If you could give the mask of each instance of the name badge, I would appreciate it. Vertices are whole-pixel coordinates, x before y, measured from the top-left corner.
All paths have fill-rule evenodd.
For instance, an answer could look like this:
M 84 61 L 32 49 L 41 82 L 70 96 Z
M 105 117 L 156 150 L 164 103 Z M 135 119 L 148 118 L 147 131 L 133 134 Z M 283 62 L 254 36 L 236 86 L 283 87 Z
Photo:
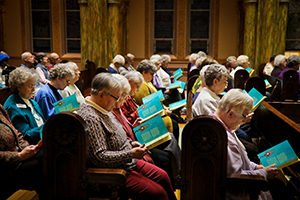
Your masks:
M 26 108 L 26 105 L 24 104 L 17 104 L 15 105 L 19 108 Z

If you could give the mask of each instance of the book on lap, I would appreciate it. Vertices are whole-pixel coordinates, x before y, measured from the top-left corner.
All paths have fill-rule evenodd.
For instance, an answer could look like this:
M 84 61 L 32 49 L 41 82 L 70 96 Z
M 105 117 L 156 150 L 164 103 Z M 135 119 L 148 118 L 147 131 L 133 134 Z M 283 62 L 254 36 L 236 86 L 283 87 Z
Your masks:
M 147 96 L 143 98 L 142 97 L 143 104 L 148 103 L 146 102 L 150 101 L 156 97 L 159 97 L 160 101 L 161 101 L 165 100 L 164 96 L 161 90 L 158 90 L 158 91 Z
M 253 87 L 248 93 L 253 99 L 253 108 L 252 112 L 254 112 L 264 99 L 266 99 L 266 96 L 263 95 L 259 92 Z
M 287 140 L 285 140 L 285 141 L 275 146 L 274 146 L 267 150 L 259 154 L 258 155 L 263 166 L 266 167 L 273 164 L 276 164 L 275 167 L 278 167 L 276 168 L 281 169 L 288 166 L 293 164 L 300 161 L 299 160 L 293 149 Z
M 55 113 L 57 113 L 65 111 L 73 111 L 78 109 L 79 107 L 78 100 L 77 102 L 76 94 L 73 94 L 54 103 L 53 103 L 55 111 Z
M 139 122 L 142 123 L 152 118 L 157 115 L 162 115 L 164 111 L 163 105 L 162 104 L 158 96 L 157 96 L 152 99 L 152 100 L 145 103 L 139 107 L 137 109 L 139 117 L 143 119 Z
M 169 87 L 169 89 L 176 89 L 177 87 L 177 89 L 181 94 L 183 92 L 185 87 L 186 83 L 181 81 L 175 81 L 175 82 L 170 84 Z
M 171 139 L 171 136 L 166 127 L 160 115 L 159 115 L 155 117 L 138 126 L 133 129 L 135 133 L 137 139 L 140 144 L 144 144 L 145 142 L 145 146 L 149 149 L 153 148 Z
M 169 103 L 169 108 L 172 112 L 173 111 L 181 107 L 185 106 L 187 102 L 186 103 L 186 99 L 181 100 L 170 104 Z

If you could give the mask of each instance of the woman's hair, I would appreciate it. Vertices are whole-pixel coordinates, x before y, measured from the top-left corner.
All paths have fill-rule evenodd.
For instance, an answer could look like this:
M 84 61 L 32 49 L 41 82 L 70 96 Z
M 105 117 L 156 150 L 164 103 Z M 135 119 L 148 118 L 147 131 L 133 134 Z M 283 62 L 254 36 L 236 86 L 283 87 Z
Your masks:
M 290 68 L 293 68 L 294 65 L 296 65 L 300 64 L 300 60 L 299 56 L 295 55 L 291 55 L 293 56 L 290 56 L 287 60 L 286 66 Z
M 77 69 L 75 68 L 77 67 L 78 69 L 78 66 L 75 62 L 69 61 L 66 63 L 65 64 L 73 70 Z
M 253 106 L 253 101 L 252 97 L 249 96 L 248 93 L 244 92 L 240 89 L 230 89 L 222 98 L 219 104 L 219 105 L 218 109 L 224 112 L 227 112 L 232 109 L 240 113 L 244 113 L 245 110 L 249 112 L 252 110 Z
M 205 57 L 201 57 L 197 59 L 196 62 L 197 69 L 201 70 L 203 66 L 202 65 L 203 61 L 207 58 Z
M 207 56 L 205 52 L 201 51 L 200 51 L 196 54 L 198 54 L 200 59 L 202 57 L 206 58 Z
M 125 95 L 129 94 L 130 90 L 131 92 L 131 87 L 129 83 L 128 79 L 123 76 L 119 74 L 112 74 L 112 76 L 120 81 L 123 86 L 123 91 L 122 96 L 126 96 Z
M 131 62 L 132 60 L 129 56 L 125 55 L 124 57 L 125 63 L 123 64 L 127 64 Z
M 41 62 L 41 58 L 42 59 L 45 57 L 47 57 L 47 54 L 42 52 L 38 52 L 40 53 L 37 53 L 35 58 L 39 64 Z
M 103 91 L 109 94 L 113 93 L 111 92 L 116 92 L 123 91 L 123 86 L 121 82 L 116 78 L 110 74 L 108 73 L 99 73 L 93 78 L 91 86 L 91 95 L 96 95 L 101 91 Z
M 199 69 L 200 69 L 202 69 L 204 66 L 214 64 L 218 64 L 218 62 L 211 57 L 206 57 L 202 62 L 200 66 L 199 67 L 198 69 L 198 67 L 197 65 L 198 70 Z M 196 64 L 199 59 L 202 59 L 200 58 L 198 59 L 197 58 Z
M 156 55 L 152 55 L 150 58 L 150 61 L 156 65 L 158 64 L 158 62 L 162 60 L 162 57 L 158 54 L 154 54 Z
M 226 60 L 226 64 L 229 68 L 235 59 L 236 60 L 238 59 L 234 56 L 229 56 Z
M 136 69 L 136 70 L 142 74 L 144 73 L 142 72 L 154 74 L 157 70 L 157 69 L 156 65 L 149 60 L 145 59 L 146 60 L 142 60 L 138 65 Z
M 204 72 L 205 82 L 207 86 L 212 86 L 213 84 L 214 79 L 217 79 L 219 81 L 221 80 L 223 76 L 229 76 L 229 73 L 225 66 L 218 64 L 210 64 L 212 65 L 208 65 L 207 69 Z
M 22 87 L 26 81 L 27 82 L 29 80 L 34 80 L 35 82 L 39 79 L 39 75 L 36 71 L 35 69 L 31 68 L 30 69 L 26 67 L 18 67 L 9 74 L 9 85 L 12 92 L 18 92 L 18 88 Z
M 61 78 L 66 78 L 67 76 L 71 76 L 72 80 L 75 76 L 74 70 L 69 67 L 67 63 L 58 63 L 60 64 L 56 64 L 53 68 L 52 67 L 49 71 L 50 80 L 54 80 L 59 76 Z
M 280 54 L 276 56 L 274 60 L 274 66 L 278 66 L 277 67 L 281 64 L 283 64 L 286 60 L 286 56 Z
M 142 74 L 140 72 L 136 71 L 130 71 L 125 75 L 125 79 L 126 77 L 127 79 L 132 81 L 137 84 L 141 85 L 142 84 L 144 80 Z
M 163 63 L 167 62 L 165 61 L 171 62 L 171 57 L 169 55 L 165 54 L 164 53 L 161 57 Z
M 123 56 L 118 54 L 118 55 L 115 56 L 113 60 L 113 63 L 118 63 L 124 65 L 125 64 L 125 60 Z
M 249 60 L 248 56 L 245 55 L 241 55 L 237 58 L 236 62 L 237 60 L 237 66 L 241 66 L 245 63 L 250 61 Z
M 189 57 L 189 62 L 192 63 L 199 58 L 199 55 L 196 53 L 192 53 Z

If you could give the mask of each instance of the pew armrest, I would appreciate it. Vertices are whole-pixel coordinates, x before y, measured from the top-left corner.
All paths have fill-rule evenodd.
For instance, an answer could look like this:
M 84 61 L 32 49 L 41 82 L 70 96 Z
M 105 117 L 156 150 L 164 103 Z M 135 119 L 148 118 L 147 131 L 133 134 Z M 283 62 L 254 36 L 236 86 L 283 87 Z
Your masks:
M 96 168 L 89 168 L 86 172 L 86 177 L 88 182 L 91 183 L 95 183 L 113 185 L 118 185 L 125 184 L 126 180 L 126 171 L 122 169 L 114 169 Z
M 250 175 L 232 174 L 228 174 L 227 177 L 227 187 L 234 188 L 232 187 L 242 188 L 246 188 L 251 191 L 256 190 L 261 191 L 265 191 L 269 190 L 269 184 L 267 180 L 262 176 L 258 175 Z

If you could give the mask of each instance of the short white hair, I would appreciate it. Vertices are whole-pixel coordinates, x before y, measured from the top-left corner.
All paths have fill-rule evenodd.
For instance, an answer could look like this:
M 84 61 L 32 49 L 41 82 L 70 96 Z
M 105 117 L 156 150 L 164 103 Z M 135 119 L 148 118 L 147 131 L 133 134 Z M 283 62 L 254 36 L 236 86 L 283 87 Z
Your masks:
M 199 75 L 200 73 L 200 78 L 203 80 L 205 79 L 204 74 L 209 65 L 206 65 L 200 70 Z M 202 78 L 203 78 L 204 79 L 202 79 Z
M 119 80 L 123 86 L 123 91 L 122 95 L 125 96 L 127 93 L 128 95 L 131 90 L 131 87 L 129 83 L 128 79 L 123 76 L 119 74 L 112 74 L 112 76 Z
M 277 55 L 274 60 L 274 66 L 279 66 L 279 65 L 284 63 L 286 60 L 286 56 L 279 54 L 281 55 Z
M 200 58 L 202 57 L 206 58 L 207 56 L 205 52 L 201 51 L 200 51 L 196 54 L 198 54 Z
M 113 63 L 118 63 L 124 65 L 125 63 L 125 59 L 121 54 L 120 56 L 119 54 L 115 56 L 113 60 Z
M 200 57 L 196 60 L 196 64 L 195 64 L 199 70 L 201 68 L 203 61 L 207 58 L 205 57 Z
M 134 59 L 135 57 L 133 54 L 129 53 L 127 55 L 130 59 Z
M 142 74 L 140 72 L 136 71 L 130 71 L 125 75 L 125 79 L 126 77 L 129 81 L 130 80 L 135 83 L 140 85 L 142 84 L 144 80 Z
M 162 60 L 162 57 L 158 54 L 154 54 L 156 55 L 152 55 L 150 58 L 150 62 L 154 63 L 155 65 L 159 64 L 157 63 Z
M 170 62 L 171 62 L 171 57 L 169 55 L 165 54 L 164 53 L 161 57 L 163 62 L 167 61 Z
M 192 53 L 189 57 L 189 62 L 192 63 L 199 58 L 199 55 L 196 53 Z
M 241 66 L 245 63 L 249 61 L 249 60 L 248 56 L 244 55 L 241 55 L 237 58 L 236 62 L 237 60 L 237 65 L 240 66 Z
M 29 52 L 25 52 L 21 54 L 21 58 L 24 63 L 25 61 L 25 59 L 29 56 L 31 55 L 29 54 L 33 55 Z

